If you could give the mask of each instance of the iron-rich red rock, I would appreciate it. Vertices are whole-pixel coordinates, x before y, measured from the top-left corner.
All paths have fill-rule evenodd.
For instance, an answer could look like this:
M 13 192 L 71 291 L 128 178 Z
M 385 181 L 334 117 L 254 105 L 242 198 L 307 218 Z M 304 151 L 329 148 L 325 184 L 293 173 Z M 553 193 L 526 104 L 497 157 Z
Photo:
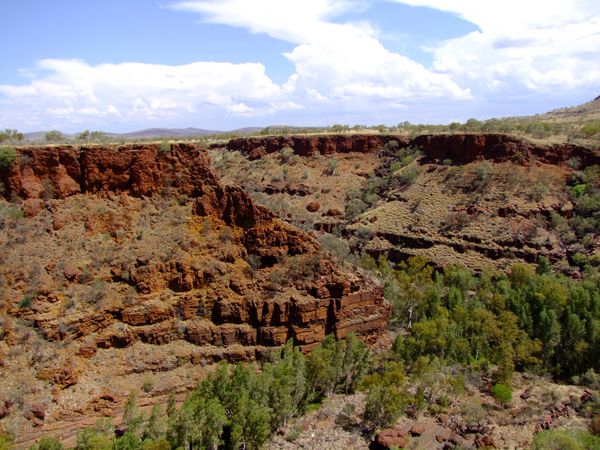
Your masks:
M 460 163 L 466 163 L 481 159 L 500 161 L 512 160 L 516 162 L 525 162 L 534 159 L 547 164 L 565 164 L 570 158 L 578 158 L 584 166 L 600 164 L 600 151 L 572 144 L 555 144 L 547 146 L 537 145 L 506 134 L 452 134 L 422 135 L 410 140 L 403 136 L 387 135 L 341 135 L 241 138 L 234 139 L 228 142 L 227 149 L 246 153 L 250 159 L 258 159 L 270 153 L 278 152 L 284 147 L 291 147 L 296 155 L 311 156 L 319 153 L 324 155 L 349 152 L 366 153 L 377 153 L 387 142 L 396 141 L 402 147 L 409 145 L 419 147 L 429 159 L 440 160 L 450 159 Z
M 319 210 L 320 208 L 320 203 L 316 201 L 311 201 L 313 202 L 308 203 L 306 207 L 306 209 L 310 212 L 315 212 Z
M 375 439 L 375 447 L 379 450 L 385 450 L 395 448 L 403 448 L 407 446 L 408 442 L 407 433 L 402 430 L 394 428 L 381 430 L 376 436 Z

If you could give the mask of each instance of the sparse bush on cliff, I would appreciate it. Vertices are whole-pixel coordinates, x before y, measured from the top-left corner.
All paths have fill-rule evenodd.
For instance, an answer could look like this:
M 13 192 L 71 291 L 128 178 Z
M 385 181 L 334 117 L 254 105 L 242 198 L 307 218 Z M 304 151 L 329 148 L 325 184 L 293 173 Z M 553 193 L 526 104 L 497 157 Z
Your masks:
M 289 163 L 294 153 L 293 149 L 289 147 L 285 147 L 280 150 L 279 155 L 280 161 L 284 164 L 285 164 Z
M 329 157 L 328 164 L 326 169 L 325 172 L 326 175 L 330 176 L 334 175 L 335 171 L 339 165 L 339 161 L 333 157 Z
M 42 437 L 37 445 L 32 446 L 29 450 L 63 450 L 64 447 L 58 438 L 52 437 Z
M 493 397 L 504 406 L 512 401 L 512 390 L 507 385 L 500 383 L 494 385 L 491 392 Z
M 16 150 L 12 147 L 9 146 L 5 147 L 0 147 L 0 169 L 9 169 L 13 164 L 16 158 Z
M 171 152 L 171 143 L 167 141 L 164 141 L 160 143 L 159 147 L 159 151 L 163 153 L 167 153 Z

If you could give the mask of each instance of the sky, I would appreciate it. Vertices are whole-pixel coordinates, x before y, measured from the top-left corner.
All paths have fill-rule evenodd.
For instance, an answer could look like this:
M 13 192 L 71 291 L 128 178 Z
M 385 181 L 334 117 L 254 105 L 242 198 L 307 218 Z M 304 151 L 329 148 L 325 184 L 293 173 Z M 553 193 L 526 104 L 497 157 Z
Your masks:
M 320 126 L 336 124 L 393 125 L 407 120 L 413 123 L 437 123 L 533 114 L 586 102 L 600 95 L 600 6 L 593 0 L 110 0 L 0 0 L 2 56 L 0 75 L 0 129 L 15 128 L 24 132 L 55 129 L 70 133 L 86 129 L 121 132 L 153 127 L 193 127 L 218 130 L 267 125 Z

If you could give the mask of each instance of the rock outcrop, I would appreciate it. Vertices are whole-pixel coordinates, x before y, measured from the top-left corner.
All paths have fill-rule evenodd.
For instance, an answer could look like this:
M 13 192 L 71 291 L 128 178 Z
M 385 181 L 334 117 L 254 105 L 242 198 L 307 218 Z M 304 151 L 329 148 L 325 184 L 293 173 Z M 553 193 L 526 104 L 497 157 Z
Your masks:
M 461 163 L 467 163 L 480 159 L 493 160 L 497 162 L 511 160 L 517 162 L 524 162 L 534 158 L 540 162 L 557 165 L 565 163 L 574 157 L 584 165 L 600 164 L 600 151 L 572 144 L 537 145 L 512 136 L 501 134 L 448 134 L 422 135 L 412 139 L 399 135 L 372 135 L 350 134 L 344 135 L 301 136 L 280 136 L 233 139 L 227 143 L 227 150 L 240 151 L 248 155 L 249 159 L 258 159 L 267 154 L 278 152 L 284 148 L 291 148 L 295 154 L 302 156 L 310 156 L 318 154 L 347 153 L 351 152 L 366 153 L 376 153 L 387 143 L 391 141 L 398 142 L 399 147 L 412 146 L 418 147 L 431 159 L 443 160 L 448 159 Z
M 20 149 L 13 167 L 0 171 L 6 197 L 28 201 L 40 198 L 55 202 L 79 194 L 107 195 L 124 194 L 134 197 L 162 195 L 177 196 L 193 203 L 192 215 L 222 223 L 232 228 L 239 241 L 238 258 L 256 256 L 260 267 L 271 268 L 284 258 L 299 256 L 308 260 L 306 279 L 298 279 L 293 290 L 269 294 L 256 282 L 254 287 L 243 286 L 242 280 L 231 280 L 228 288 L 236 294 L 235 302 L 216 292 L 215 298 L 198 300 L 192 293 L 217 282 L 218 274 L 209 274 L 188 261 L 151 261 L 143 257 L 132 263 L 110 268 L 114 282 L 124 282 L 134 287 L 143 300 L 133 306 L 127 305 L 74 317 L 54 317 L 16 308 L 13 313 L 30 318 L 44 338 L 50 341 L 77 340 L 96 334 L 95 346 L 99 348 L 124 348 L 138 341 L 156 345 L 183 339 L 196 345 L 279 346 L 292 336 L 303 346 L 312 346 L 330 332 L 342 337 L 351 332 L 367 335 L 385 326 L 390 308 L 384 304 L 381 289 L 360 277 L 348 282 L 346 274 L 319 253 L 319 246 L 315 239 L 275 218 L 269 210 L 255 204 L 240 187 L 222 185 L 212 173 L 204 150 L 194 145 L 174 144 L 170 152 L 160 152 L 158 145 L 132 145 L 117 147 L 49 147 Z M 82 271 L 66 260 L 62 272 L 68 283 L 83 283 Z M 177 293 L 189 292 L 193 295 L 156 301 L 156 294 L 166 290 Z M 95 350 L 86 339 L 83 355 L 95 355 Z M 60 230 L 66 225 L 56 226 L 58 214 L 54 214 L 54 230 Z M 227 256 L 232 263 L 238 259 L 234 256 Z
M 217 181 L 210 169 L 209 163 L 200 147 L 188 144 L 173 144 L 170 152 L 161 152 L 158 145 L 145 145 L 134 144 L 125 146 L 113 147 L 85 146 L 77 148 L 69 146 L 19 148 L 15 162 L 10 169 L 0 169 L 0 181 L 4 184 L 6 198 L 17 197 L 23 199 L 44 198 L 48 199 L 53 198 L 63 199 L 72 195 L 85 193 L 94 194 L 125 193 L 136 197 L 153 195 L 173 190 L 180 194 L 196 197 L 202 194 L 201 187 L 217 185 Z
M 441 134 L 439 135 L 421 135 L 410 141 L 410 145 L 419 147 L 429 158 L 442 160 L 447 159 L 462 163 L 468 163 L 480 159 L 492 160 L 499 162 L 510 160 L 517 162 L 527 161 L 533 159 L 543 163 L 558 165 L 563 164 L 575 157 L 584 165 L 600 164 L 600 151 L 571 144 L 556 144 L 545 146 L 537 145 L 508 135 L 498 134 Z
M 36 389 L 36 399 L 51 406 L 41 419 L 33 413 L 30 420 L 45 421 L 70 413 L 74 400 L 84 413 L 87 389 L 99 392 L 108 384 L 131 390 L 130 378 L 138 374 L 168 374 L 182 367 L 195 368 L 218 360 L 244 361 L 268 357 L 273 347 L 281 346 L 292 337 L 303 351 L 310 351 L 330 332 L 341 338 L 353 332 L 370 341 L 386 325 L 391 311 L 380 286 L 362 275 L 339 268 L 310 235 L 278 219 L 266 208 L 256 205 L 240 187 L 224 185 L 212 174 L 205 149 L 189 144 L 173 144 L 170 152 L 161 152 L 156 144 L 111 147 L 47 147 L 18 149 L 13 167 L 0 169 L 5 198 L 0 201 L 7 210 L 23 210 L 12 219 L 3 215 L 0 237 L 4 252 L 0 257 L 0 278 L 3 284 L 0 315 L 5 332 L 0 335 L 0 358 L 7 382 L 0 390 L 0 406 L 25 374 Z M 189 377 L 161 375 L 161 380 L 172 380 L 166 390 L 188 388 L 195 382 Z M 9 407 L 0 412 L 12 421 Z M 26 336 L 37 335 L 35 346 Z M 86 388 L 78 387 L 84 379 Z
M 227 143 L 227 149 L 233 151 L 240 151 L 248 155 L 250 159 L 258 159 L 267 154 L 278 152 L 284 148 L 291 148 L 298 156 L 312 156 L 318 154 L 326 155 L 334 153 L 347 153 L 351 152 L 368 153 L 376 153 L 384 145 L 391 140 L 401 140 L 402 144 L 407 144 L 408 140 L 391 135 L 359 134 L 351 135 L 294 136 L 279 136 L 244 138 L 233 139 Z

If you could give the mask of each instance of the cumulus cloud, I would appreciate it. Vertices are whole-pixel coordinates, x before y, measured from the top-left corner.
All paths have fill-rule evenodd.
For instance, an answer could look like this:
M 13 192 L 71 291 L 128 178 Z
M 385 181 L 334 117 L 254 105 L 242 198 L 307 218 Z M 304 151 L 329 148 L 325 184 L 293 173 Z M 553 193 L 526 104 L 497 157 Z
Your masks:
M 359 102 L 372 98 L 387 99 L 417 99 L 425 97 L 469 98 L 469 90 L 461 87 L 444 74 L 429 70 L 406 57 L 388 50 L 381 44 L 372 28 L 366 23 L 336 23 L 331 19 L 337 15 L 360 7 L 361 3 L 344 0 L 311 0 L 300 2 L 293 0 L 211 0 L 207 1 L 189 1 L 174 3 L 173 8 L 200 13 L 210 22 L 246 28 L 255 33 L 263 33 L 296 45 L 294 49 L 284 55 L 295 65 L 295 72 L 283 87 L 291 97 L 302 96 L 305 102 L 307 98 L 333 101 L 353 99 Z M 361 106 L 355 103 L 355 108 Z
M 434 68 L 438 71 L 447 74 L 458 83 L 469 86 L 479 94 L 488 98 L 538 91 L 551 91 L 558 88 L 566 91 L 583 87 L 597 86 L 600 82 L 600 11 L 596 2 L 589 0 L 563 0 L 559 1 L 529 0 L 480 1 L 476 0 L 394 0 L 408 5 L 429 7 L 454 13 L 478 26 L 479 30 L 460 37 L 443 42 L 434 49 Z
M 248 124 L 253 120 L 300 123 L 392 123 L 408 118 L 397 114 L 409 112 L 411 120 L 434 121 L 464 120 L 481 112 L 480 104 L 511 104 L 514 112 L 516 99 L 529 95 L 529 104 L 545 98 L 565 98 L 578 90 L 600 86 L 600 16 L 595 0 L 564 0 L 560 2 L 509 0 L 388 0 L 413 6 L 433 8 L 457 15 L 477 25 L 478 30 L 463 36 L 440 42 L 432 48 L 433 62 L 430 68 L 383 46 L 374 25 L 364 22 L 339 19 L 368 8 L 372 0 L 188 0 L 172 2 L 171 8 L 197 14 L 206 22 L 238 27 L 293 44 L 291 50 L 283 54 L 295 67 L 286 82 L 277 85 L 267 74 L 264 64 L 251 62 L 244 64 L 197 62 L 177 66 L 133 63 L 91 65 L 81 60 L 48 59 L 40 61 L 34 70 L 24 70 L 25 85 L 0 85 L 0 122 L 17 127 L 59 127 L 93 123 L 126 124 L 169 121 L 202 124 L 209 120 L 225 128 L 238 117 Z
M 48 59 L 39 62 L 37 66 L 38 74 L 27 85 L 0 85 L 0 93 L 6 97 L 5 103 L 16 105 L 29 105 L 24 115 L 31 117 L 49 115 L 70 123 L 86 122 L 91 115 L 99 118 L 115 116 L 125 120 L 166 119 L 185 113 L 200 112 L 207 108 L 214 107 L 233 113 L 247 113 L 253 109 L 245 103 L 254 103 L 260 105 L 270 105 L 271 100 L 280 96 L 281 88 L 266 75 L 264 65 L 257 63 L 235 64 L 226 63 L 202 62 L 176 66 L 133 63 L 90 65 L 80 60 L 68 60 Z

